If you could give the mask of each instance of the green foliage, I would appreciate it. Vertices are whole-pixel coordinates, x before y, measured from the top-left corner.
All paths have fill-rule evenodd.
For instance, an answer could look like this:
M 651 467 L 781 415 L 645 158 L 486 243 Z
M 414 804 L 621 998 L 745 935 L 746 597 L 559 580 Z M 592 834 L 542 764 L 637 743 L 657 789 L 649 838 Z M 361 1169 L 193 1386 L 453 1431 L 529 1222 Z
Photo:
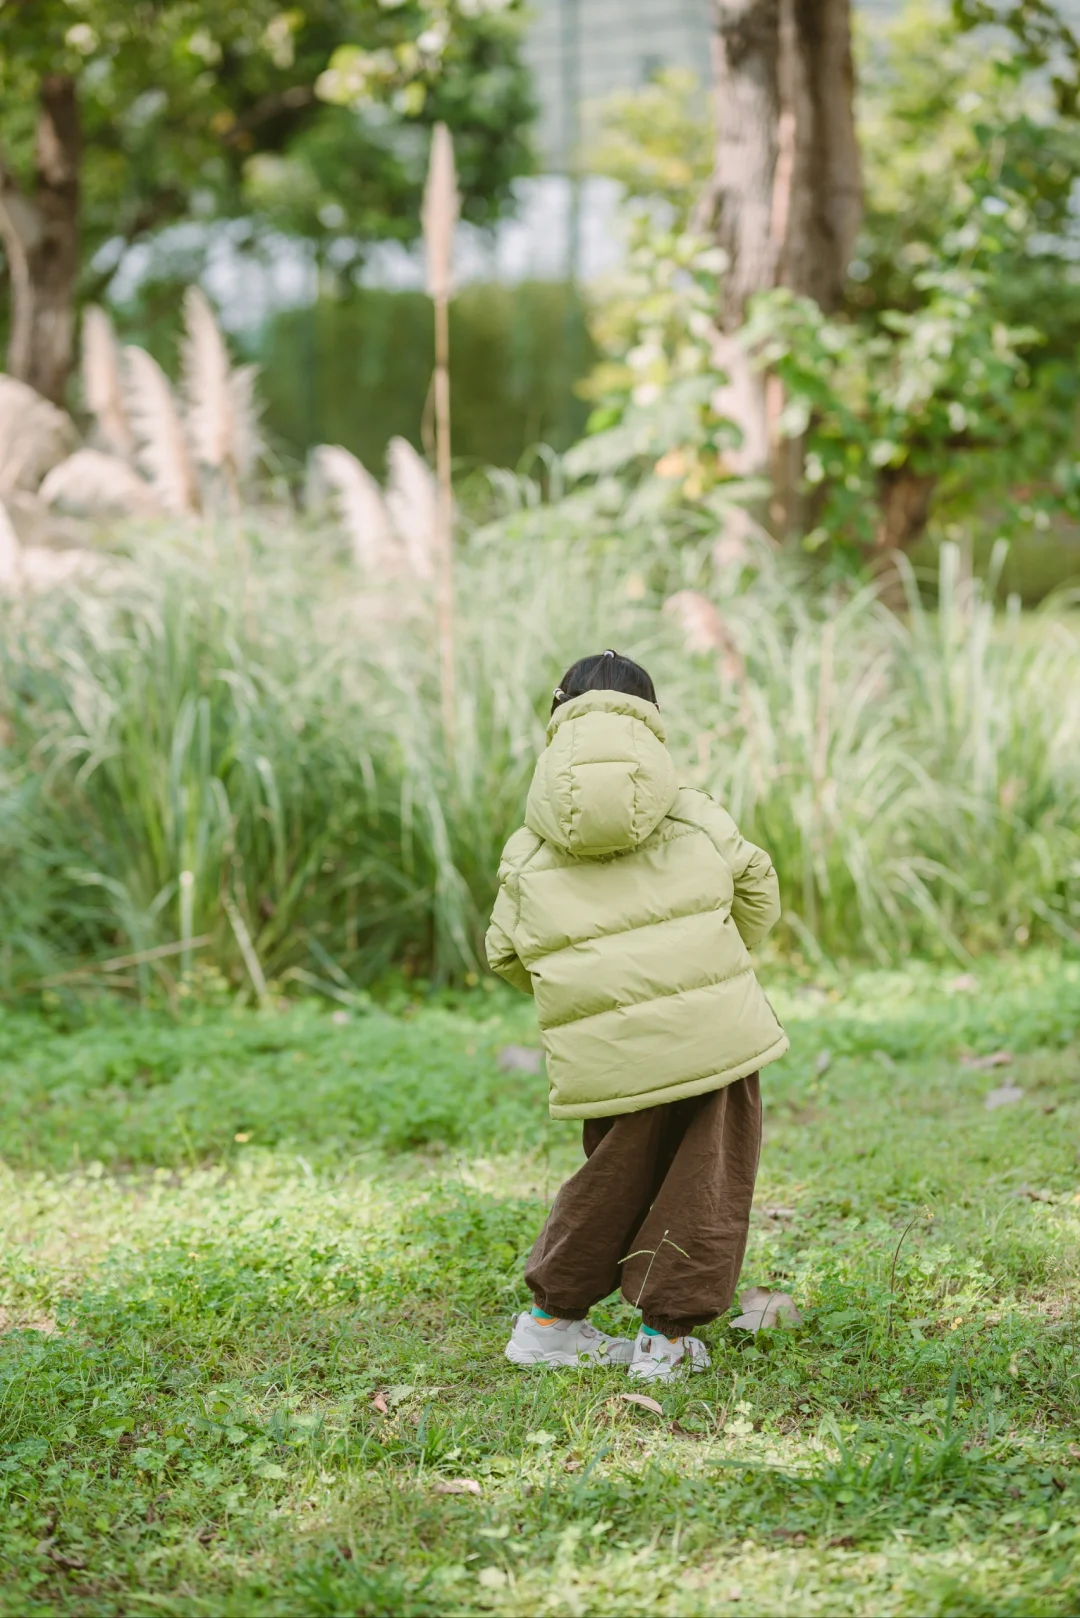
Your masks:
M 1073 29 L 1062 15 L 1058 0 L 991 0 L 952 0 L 952 14 L 961 29 L 975 29 L 986 26 L 1008 30 L 1020 63 L 1027 69 L 1033 69 L 1049 80 L 1058 112 L 1065 116 L 1075 116 L 1080 106 L 1080 44 Z
M 617 92 L 604 102 L 598 129 L 586 155 L 589 171 L 606 175 L 620 183 L 627 201 L 655 210 L 657 202 L 667 211 L 665 222 L 676 232 L 686 231 L 696 199 L 711 175 L 714 139 L 713 124 L 707 99 L 696 76 L 686 69 L 664 68 L 641 90 Z
M 457 695 L 453 749 L 443 735 L 429 602 L 394 583 L 361 587 L 330 534 L 271 522 L 136 536 L 138 566 L 117 558 L 96 593 L 67 589 L 5 608 L 0 669 L 5 737 L 0 759 L 0 967 L 6 987 L 208 935 L 205 957 L 236 989 L 262 993 L 241 948 L 240 918 L 270 984 L 316 988 L 346 1004 L 393 963 L 442 980 L 478 969 L 500 849 L 519 821 L 557 675 L 582 649 L 614 643 L 637 654 L 655 675 L 682 778 L 713 792 L 776 860 L 790 946 L 837 957 L 898 958 L 915 949 L 958 956 L 1039 935 L 1075 941 L 1080 931 L 1080 771 L 1075 744 L 1080 652 L 1066 617 L 1000 621 L 979 585 L 963 580 L 955 547 L 944 551 L 937 608 L 893 616 L 867 592 L 813 599 L 768 553 L 721 547 L 713 567 L 689 545 L 667 546 L 663 516 L 600 473 L 548 506 L 527 482 L 507 479 L 497 497 L 521 503 L 465 545 L 456 570 Z M 183 961 L 171 955 L 108 969 L 102 980 L 177 997 L 185 985 Z M 706 584 L 712 595 L 692 598 L 710 649 L 689 657 L 663 602 L 678 586 Z
M 1072 113 L 1055 108 L 1050 86 L 1011 42 L 991 33 L 964 34 L 940 7 L 915 2 L 868 52 L 859 114 L 868 206 L 849 294 L 847 318 L 830 321 L 780 294 L 762 300 L 745 338 L 779 372 L 789 390 L 789 430 L 808 433 L 807 474 L 812 496 L 810 546 L 831 541 L 856 553 L 875 538 L 877 497 L 899 473 L 932 483 L 936 533 L 990 528 L 1015 538 L 1075 514 L 1076 351 L 1080 340 L 1080 302 L 1072 270 L 1077 239 L 1071 201 L 1080 169 L 1080 130 Z
M 1080 128 L 1074 118 L 1056 115 L 1043 77 L 1033 77 L 1012 42 L 998 34 L 957 32 L 939 5 L 909 1 L 900 16 L 864 47 L 859 104 L 859 136 L 865 183 L 865 216 L 848 297 L 853 311 L 914 310 L 928 301 L 916 278 L 944 255 L 987 271 L 984 289 L 996 317 L 1011 327 L 1037 322 L 1045 338 L 1035 363 L 1070 359 L 1080 336 L 1080 298 L 1070 266 L 1076 227 L 1069 203 L 1080 166 Z
M 421 1023 L 395 1016 L 367 1002 L 333 1019 L 317 1001 L 302 1002 L 278 1016 L 228 1016 L 205 1005 L 189 1008 L 182 1025 L 102 1000 L 85 1012 L 73 1004 L 65 1015 L 54 999 L 53 1027 L 26 1016 L 0 1016 L 1 1115 L 7 1160 L 62 1170 L 73 1161 L 178 1166 L 215 1157 L 239 1161 L 249 1140 L 258 1149 L 336 1150 L 347 1155 L 363 1147 L 440 1150 L 484 1138 L 495 1115 L 502 1133 L 533 1135 L 542 1122 L 541 1093 L 525 1091 L 520 1074 L 499 1074 L 492 1047 L 502 1029 L 503 998 L 490 992 L 473 996 L 474 1025 L 448 1010 L 426 1010 Z M 39 1052 L 33 1064 L 24 1062 L 30 1038 Z M 414 1009 L 411 1000 L 398 993 L 397 1002 Z
M 1005 534 L 1018 540 L 1060 528 L 1077 513 L 1075 439 L 1080 303 L 1074 270 L 1077 237 L 1071 201 L 1080 171 L 1080 132 L 1035 59 L 992 31 L 969 33 L 941 7 L 915 0 L 863 53 L 859 117 L 866 186 L 866 213 L 845 309 L 832 319 L 782 289 L 760 296 L 740 337 L 754 364 L 781 377 L 786 405 L 779 429 L 807 442 L 805 538 L 810 550 L 826 546 L 856 566 L 877 543 L 910 543 L 911 534 L 893 528 L 895 485 L 909 479 L 932 501 L 935 538 Z M 697 376 L 699 410 L 678 416 L 682 438 L 662 445 L 681 454 L 667 463 L 690 504 L 726 479 L 725 450 L 731 443 L 710 316 L 718 300 L 715 259 L 685 229 L 697 191 L 704 136 L 691 120 L 679 121 L 679 87 L 664 82 L 610 108 L 610 164 L 629 184 L 634 251 L 628 276 L 604 293 L 592 323 L 604 357 L 587 384 L 598 430 L 641 417 L 674 420 L 683 376 Z M 658 209 L 683 230 L 667 234 L 655 226 Z M 683 171 L 667 160 L 669 145 L 682 154 Z M 1056 576 L 1076 571 L 1066 557 Z M 651 450 L 660 440 L 639 430 Z
M 504 1614 L 785 1611 L 838 1612 L 1066 1614 L 1076 1609 L 1080 1469 L 1070 1447 L 1080 1419 L 1077 1319 L 1077 970 L 1044 956 L 990 964 L 964 993 L 929 969 L 768 985 L 794 1036 L 793 1051 L 764 1084 L 770 1127 L 743 1281 L 795 1292 L 806 1325 L 749 1340 L 720 1321 L 708 1329 L 712 1371 L 659 1391 L 662 1416 L 626 1404 L 619 1372 L 521 1374 L 501 1358 L 511 1311 L 526 1302 L 520 1267 L 557 1183 L 579 1160 L 575 1128 L 545 1121 L 542 1080 L 498 1076 L 492 1055 L 502 1040 L 527 1038 L 532 1009 L 497 992 L 399 1021 L 375 1016 L 340 1026 L 310 1004 L 286 1014 L 97 1015 L 75 1026 L 0 1013 L 0 1091 L 7 1162 L 0 1172 L 0 1611 L 225 1613 Z M 990 1112 L 984 1103 L 998 1076 L 957 1062 L 964 1048 L 992 1052 L 1008 1037 L 1021 1102 Z M 376 1139 L 390 1116 L 400 1143 L 425 1094 L 445 1112 L 416 1155 L 381 1151 Z M 614 1300 L 597 1312 L 608 1328 L 627 1330 L 632 1312 Z M 322 1106 L 335 1065 L 354 1097 Z M 441 1492 L 467 1478 L 479 1495 Z
M 624 430 L 607 445 L 582 446 L 582 454 L 619 469 L 645 471 L 668 451 L 680 452 L 680 491 L 691 501 L 716 481 L 718 447 L 734 441 L 732 431 L 709 405 L 716 383 L 712 346 L 723 256 L 692 231 L 690 215 L 710 168 L 709 119 L 692 74 L 671 69 L 640 91 L 613 96 L 605 105 L 589 163 L 598 172 L 618 180 L 624 191 L 628 249 L 623 266 L 592 288 L 590 328 L 601 358 L 577 392 L 593 403 L 589 432 L 604 434 L 616 426 Z
M 1040 422 L 1026 439 L 1021 424 L 1032 417 L 1023 396 L 1030 379 L 1022 351 L 1040 338 L 1034 328 L 1007 328 L 997 319 L 985 296 L 985 276 L 950 266 L 922 272 L 914 284 L 927 301 L 915 311 L 884 310 L 873 328 L 826 318 L 815 303 L 779 289 L 756 300 L 741 336 L 758 360 L 784 383 L 785 403 L 778 430 L 805 443 L 804 482 L 821 497 L 810 501 L 813 526 L 801 541 L 809 551 L 828 543 L 846 548 L 854 560 L 880 542 L 882 485 L 902 474 L 933 482 L 939 520 L 968 516 L 981 502 L 993 507 L 996 527 L 1010 531 L 1006 508 L 1019 484 L 1037 475 L 1045 463 L 1046 430 Z M 1032 519 L 1030 499 L 1023 499 L 1023 518 Z
M 257 351 L 266 427 L 272 439 L 294 456 L 319 443 L 342 444 L 379 472 L 388 438 L 398 434 L 419 444 L 434 360 L 431 303 L 423 294 L 361 289 L 342 301 L 323 300 L 313 308 L 280 313 L 259 335 Z M 536 443 L 567 449 L 584 427 L 586 409 L 570 395 L 571 384 L 590 363 L 591 345 L 574 291 L 557 284 L 525 283 L 516 286 L 467 286 L 453 301 L 450 314 L 453 402 L 453 451 L 457 463 L 515 466 Z
M 525 131 L 533 111 L 519 51 L 523 13 L 515 0 L 401 0 L 320 0 L 292 9 L 272 0 L 235 5 L 219 0 L 8 0 L 0 15 L 0 146 L 16 174 L 29 172 L 38 82 L 44 71 L 76 77 L 84 122 L 83 211 L 87 263 L 102 248 L 90 279 L 110 274 L 124 245 L 176 219 L 243 216 L 323 243 L 336 238 L 359 254 L 374 237 L 416 236 L 430 125 L 443 118 L 454 132 L 466 216 L 484 223 L 508 202 L 510 181 L 528 165 Z M 394 70 L 371 80 L 365 94 L 343 96 L 339 54 L 359 37 Z

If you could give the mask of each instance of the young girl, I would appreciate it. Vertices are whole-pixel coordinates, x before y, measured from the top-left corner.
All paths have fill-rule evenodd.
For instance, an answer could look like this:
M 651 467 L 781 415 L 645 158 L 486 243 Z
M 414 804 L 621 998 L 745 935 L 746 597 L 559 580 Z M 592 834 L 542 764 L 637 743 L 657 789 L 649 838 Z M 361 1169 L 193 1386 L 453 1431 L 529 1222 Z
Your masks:
M 548 1067 L 551 1116 L 582 1119 L 586 1163 L 561 1187 L 524 1272 L 536 1305 L 516 1320 L 505 1355 L 518 1365 L 627 1364 L 632 1377 L 650 1379 L 708 1367 L 706 1347 L 688 1331 L 728 1310 L 745 1250 L 760 1143 L 759 1069 L 785 1052 L 789 1042 L 756 980 L 748 953 L 780 917 L 777 879 L 768 855 L 743 839 L 729 815 L 702 792 L 679 788 L 652 681 L 640 666 L 610 650 L 574 663 L 555 692 L 546 748 L 537 765 L 522 827 L 505 847 L 486 953 L 493 970 L 535 997 Z M 621 1285 L 624 1298 L 642 1312 L 637 1340 L 610 1337 L 587 1323 L 588 1310 Z

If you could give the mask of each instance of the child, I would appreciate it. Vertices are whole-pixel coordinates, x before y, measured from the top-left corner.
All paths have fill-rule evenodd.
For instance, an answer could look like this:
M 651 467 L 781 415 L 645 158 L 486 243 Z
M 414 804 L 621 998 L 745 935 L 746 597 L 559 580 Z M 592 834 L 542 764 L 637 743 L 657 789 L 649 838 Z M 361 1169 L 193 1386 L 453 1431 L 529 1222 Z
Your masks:
M 546 749 L 537 763 L 522 827 L 505 847 L 486 953 L 493 970 L 534 996 L 548 1064 L 551 1116 L 583 1119 L 584 1165 L 561 1187 L 524 1272 L 536 1306 L 516 1319 L 506 1355 L 514 1364 L 626 1363 L 633 1378 L 649 1379 L 708 1368 L 706 1346 L 687 1332 L 728 1309 L 744 1255 L 760 1144 L 759 1069 L 785 1052 L 788 1041 L 756 980 L 747 949 L 765 937 L 780 915 L 777 878 L 768 855 L 743 839 L 728 814 L 702 792 L 679 788 L 652 681 L 642 667 L 610 650 L 574 663 L 555 692 Z M 612 1337 L 587 1324 L 588 1310 L 621 1285 L 624 1298 L 643 1313 L 637 1341 Z

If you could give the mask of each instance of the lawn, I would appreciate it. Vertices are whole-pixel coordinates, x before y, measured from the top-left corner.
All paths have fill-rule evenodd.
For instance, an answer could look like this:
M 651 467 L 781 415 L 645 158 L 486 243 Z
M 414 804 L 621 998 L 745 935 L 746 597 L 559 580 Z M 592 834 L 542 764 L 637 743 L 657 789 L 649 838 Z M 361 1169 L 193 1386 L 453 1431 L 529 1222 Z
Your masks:
M 983 965 L 972 978 L 926 967 L 811 984 L 770 974 L 770 989 L 793 1034 L 793 1054 L 766 1074 L 767 1137 L 744 1281 L 791 1291 L 805 1316 L 801 1329 L 751 1337 L 720 1322 L 707 1330 L 712 1372 L 661 1391 L 662 1415 L 626 1401 L 619 1371 L 522 1372 L 501 1357 L 512 1311 L 526 1303 L 520 1267 L 552 1191 L 579 1156 L 574 1126 L 547 1122 L 542 1078 L 498 1068 L 500 1048 L 534 1040 L 528 1004 L 483 988 L 453 1001 L 359 1015 L 305 1003 L 275 1013 L 189 1007 L 179 1019 L 112 1003 L 0 1012 L 0 1612 L 162 1614 L 1072 1614 L 1080 1601 L 1080 966 L 1034 954 Z M 628 1329 L 630 1310 L 612 1300 L 598 1322 Z

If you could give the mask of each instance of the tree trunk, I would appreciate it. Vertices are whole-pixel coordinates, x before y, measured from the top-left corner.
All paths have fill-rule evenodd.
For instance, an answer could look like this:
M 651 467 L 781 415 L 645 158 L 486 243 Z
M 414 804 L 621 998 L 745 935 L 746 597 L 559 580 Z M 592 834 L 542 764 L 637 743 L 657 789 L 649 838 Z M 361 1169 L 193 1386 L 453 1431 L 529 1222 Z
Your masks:
M 729 257 L 721 317 L 728 332 L 742 323 L 748 299 L 756 292 L 781 284 L 811 297 L 827 310 L 839 303 L 861 215 L 860 163 L 854 122 L 850 0 L 717 0 L 714 43 L 717 137 L 713 189 L 718 241 Z
M 730 378 L 716 404 L 742 427 L 743 443 L 735 468 L 747 473 L 770 467 L 774 485 L 773 523 L 781 529 L 792 525 L 801 455 L 778 441 L 779 390 L 753 369 L 732 336 L 745 319 L 747 302 L 755 293 L 780 285 L 812 298 L 827 310 L 839 303 L 861 215 L 860 165 L 854 120 L 850 0 L 715 0 L 714 53 L 717 137 L 711 197 L 717 240 L 729 259 L 723 283 L 718 360 Z
M 0 236 L 8 262 L 12 297 L 12 314 L 7 366 L 10 373 L 56 403 L 62 405 L 74 354 L 75 317 L 74 302 L 79 253 L 79 170 L 81 154 L 80 118 L 75 79 L 65 75 L 48 75 L 42 80 L 36 134 L 34 195 L 25 194 L 0 160 Z
M 874 542 L 874 550 L 882 554 L 908 550 L 921 538 L 928 524 L 931 505 L 937 479 L 933 474 L 918 474 L 905 467 L 884 470 L 879 479 L 878 490 L 879 513 Z

